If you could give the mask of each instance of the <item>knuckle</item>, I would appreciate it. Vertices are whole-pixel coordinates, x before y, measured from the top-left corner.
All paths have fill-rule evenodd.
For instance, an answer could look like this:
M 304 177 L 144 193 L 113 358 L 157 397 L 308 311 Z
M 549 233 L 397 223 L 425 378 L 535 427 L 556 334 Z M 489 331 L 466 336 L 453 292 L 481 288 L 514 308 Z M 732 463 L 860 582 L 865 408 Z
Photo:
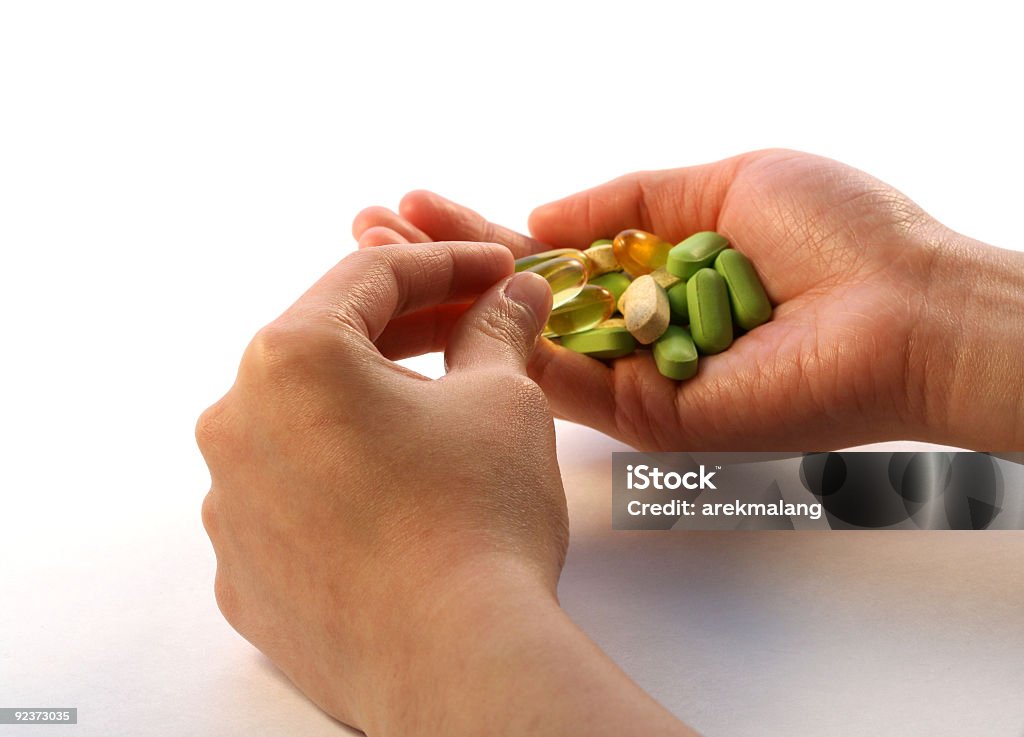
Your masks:
M 371 275 L 379 270 L 390 268 L 396 253 L 401 247 L 389 244 L 373 249 L 358 250 L 346 256 L 343 261 L 347 266 L 360 269 L 366 269 Z
M 393 281 L 416 283 L 436 272 L 442 267 L 449 256 L 446 248 L 435 243 L 428 246 L 410 247 L 408 245 L 386 244 L 372 249 L 364 249 L 348 255 L 345 261 L 365 274 L 362 284 L 368 289 L 381 288 L 386 284 Z
M 221 399 L 201 413 L 195 425 L 195 436 L 196 442 L 202 453 L 207 454 L 225 445 L 232 434 L 227 422 L 226 399 Z
M 518 404 L 527 409 L 548 412 L 548 404 L 546 396 L 540 386 L 527 376 L 519 375 L 514 376 L 514 383 L 511 388 Z
M 217 605 L 225 619 L 238 630 L 242 612 L 242 608 L 237 589 L 222 568 L 218 567 L 214 582 L 214 594 Z
M 521 417 L 541 417 L 546 420 L 551 416 L 547 398 L 540 386 L 529 377 L 519 374 L 512 374 L 504 373 L 494 379 L 494 391 L 511 404 L 514 412 Z
M 248 346 L 246 358 L 248 362 L 257 366 L 267 368 L 279 365 L 288 361 L 294 351 L 296 327 L 278 320 L 265 326 L 258 331 Z
M 208 536 L 213 540 L 219 535 L 218 512 L 214 495 L 211 491 L 204 497 L 201 508 L 201 517 L 204 528 Z
M 281 318 L 259 330 L 247 348 L 243 364 L 258 376 L 268 379 L 289 379 L 297 375 L 304 375 L 316 367 L 325 350 L 326 332 L 317 328 L 309 321 Z

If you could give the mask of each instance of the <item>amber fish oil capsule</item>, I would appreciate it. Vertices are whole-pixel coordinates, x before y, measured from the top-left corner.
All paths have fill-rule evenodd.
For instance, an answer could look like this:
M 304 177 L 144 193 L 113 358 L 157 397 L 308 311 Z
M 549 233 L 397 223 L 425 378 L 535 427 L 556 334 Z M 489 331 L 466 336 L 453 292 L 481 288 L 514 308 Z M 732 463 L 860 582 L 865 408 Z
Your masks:
M 743 254 L 733 249 L 725 249 L 719 254 L 714 263 L 714 268 L 725 280 L 733 316 L 737 325 L 746 330 L 750 330 L 768 321 L 771 316 L 772 308 L 762 284 L 750 260 Z
M 566 257 L 544 261 L 524 270 L 539 274 L 547 281 L 552 291 L 553 296 L 552 309 L 554 310 L 578 295 L 586 283 L 587 277 L 586 268 L 580 260 L 572 257 Z
M 609 318 L 615 310 L 616 299 L 609 290 L 595 284 L 586 284 L 577 296 L 551 311 L 543 337 L 563 336 L 591 329 Z
M 621 232 L 616 236 L 613 242 L 614 253 L 619 263 L 625 270 L 635 277 L 647 274 L 665 265 L 667 257 L 672 245 L 655 235 L 639 229 L 629 229 Z
M 729 347 L 733 339 L 732 319 L 726 283 L 723 277 L 712 268 L 703 268 L 696 272 L 687 282 L 687 302 L 690 324 L 690 330 L 693 340 L 701 352 L 705 354 L 719 353 Z

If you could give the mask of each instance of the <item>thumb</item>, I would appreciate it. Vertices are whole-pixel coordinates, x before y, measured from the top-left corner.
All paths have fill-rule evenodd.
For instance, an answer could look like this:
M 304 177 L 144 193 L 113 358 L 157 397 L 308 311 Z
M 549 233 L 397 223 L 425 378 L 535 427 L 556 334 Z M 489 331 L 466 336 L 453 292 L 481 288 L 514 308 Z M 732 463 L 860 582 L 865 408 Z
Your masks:
M 485 367 L 494 368 L 503 367 L 525 375 L 527 361 L 544 326 L 551 308 L 552 294 L 548 283 L 537 274 L 522 272 L 488 290 L 465 312 L 450 334 L 444 359 L 450 372 Z

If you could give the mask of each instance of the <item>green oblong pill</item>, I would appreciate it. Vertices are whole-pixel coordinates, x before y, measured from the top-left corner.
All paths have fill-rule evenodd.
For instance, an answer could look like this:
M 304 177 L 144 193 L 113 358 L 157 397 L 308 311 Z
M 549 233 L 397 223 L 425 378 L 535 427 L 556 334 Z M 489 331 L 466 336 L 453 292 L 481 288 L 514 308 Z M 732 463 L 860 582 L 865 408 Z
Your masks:
M 685 325 L 689 323 L 689 315 L 687 303 L 687 295 L 686 282 L 681 281 L 666 290 L 669 299 L 670 307 L 671 322 L 680 325 Z
M 674 325 L 670 325 L 662 336 L 654 343 L 653 354 L 659 373 L 669 378 L 677 380 L 685 380 L 691 378 L 696 374 L 698 366 L 698 352 L 690 333 L 684 328 Z
M 603 287 L 613 294 L 618 309 L 618 302 L 622 294 L 628 287 L 632 280 L 623 272 L 611 272 L 592 279 L 588 283 L 598 285 Z
M 725 280 L 733 316 L 737 325 L 746 330 L 750 330 L 768 321 L 771 316 L 772 308 L 763 286 L 750 260 L 743 254 L 733 249 L 725 249 L 719 254 L 714 263 L 714 268 Z
M 733 336 L 732 321 L 727 287 L 724 278 L 712 268 L 703 268 L 696 272 L 687 283 L 687 303 L 690 321 L 690 331 L 694 341 L 701 353 L 712 354 L 723 351 L 731 344 Z
M 599 327 L 588 331 L 567 335 L 560 338 L 561 345 L 573 351 L 601 359 L 613 359 L 633 353 L 636 349 L 638 343 L 625 327 L 617 327 L 603 328 Z
M 692 235 L 675 246 L 669 251 L 666 263 L 668 272 L 682 279 L 688 279 L 699 270 L 703 268 L 711 267 L 719 253 L 730 246 L 728 240 L 723 236 L 713 231 L 703 231 Z
M 590 245 L 590 247 L 605 245 L 613 245 L 613 239 L 599 239 L 594 241 Z

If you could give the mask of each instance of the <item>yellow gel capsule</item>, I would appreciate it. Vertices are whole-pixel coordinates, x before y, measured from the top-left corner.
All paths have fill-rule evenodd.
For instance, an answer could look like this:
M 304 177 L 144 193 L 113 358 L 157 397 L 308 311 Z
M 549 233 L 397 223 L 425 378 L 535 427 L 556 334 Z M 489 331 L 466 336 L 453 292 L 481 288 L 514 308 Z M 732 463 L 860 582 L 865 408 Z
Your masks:
M 610 317 L 615 309 L 615 296 L 608 290 L 595 284 L 586 284 L 576 297 L 575 297 L 551 312 L 543 336 L 548 337 L 567 335 L 589 330 Z
M 587 271 L 583 262 L 573 257 L 562 257 L 544 261 L 524 270 L 539 274 L 547 281 L 552 291 L 553 297 L 552 310 L 556 309 L 578 295 L 583 288 L 587 281 Z
M 638 229 L 629 229 L 621 232 L 616 236 L 613 242 L 614 253 L 620 265 L 634 277 L 648 274 L 657 269 L 665 266 L 669 252 L 673 246 L 655 235 Z
M 576 258 L 586 269 L 589 263 L 587 258 L 581 250 L 569 248 L 551 250 L 525 256 L 515 260 L 515 271 L 518 272 L 528 270 L 537 265 L 558 258 Z

